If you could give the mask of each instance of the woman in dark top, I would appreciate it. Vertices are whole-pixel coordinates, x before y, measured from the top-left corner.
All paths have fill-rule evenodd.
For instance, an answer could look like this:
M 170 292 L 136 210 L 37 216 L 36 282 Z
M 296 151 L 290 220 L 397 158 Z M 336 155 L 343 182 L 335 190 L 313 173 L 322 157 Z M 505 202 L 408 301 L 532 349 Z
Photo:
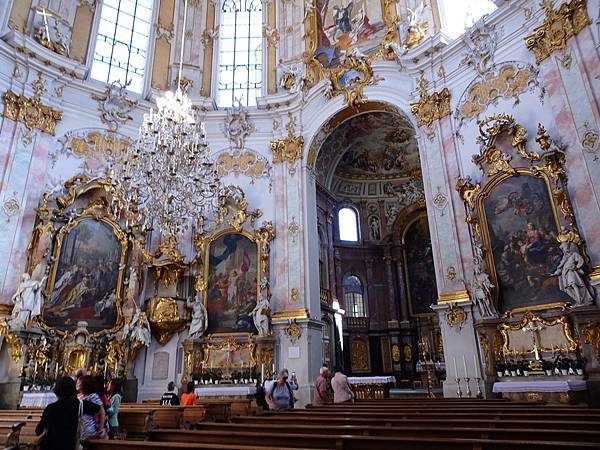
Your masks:
M 78 399 L 74 380 L 69 377 L 63 377 L 55 384 L 54 393 L 59 397 L 57 401 L 48 405 L 44 410 L 40 421 L 36 427 L 36 434 L 41 435 L 46 429 L 47 433 L 42 440 L 40 450 L 68 450 L 75 449 L 75 443 L 79 419 L 79 407 L 80 403 Z M 90 414 L 94 415 L 99 412 L 100 406 L 86 400 L 83 400 L 83 414 Z

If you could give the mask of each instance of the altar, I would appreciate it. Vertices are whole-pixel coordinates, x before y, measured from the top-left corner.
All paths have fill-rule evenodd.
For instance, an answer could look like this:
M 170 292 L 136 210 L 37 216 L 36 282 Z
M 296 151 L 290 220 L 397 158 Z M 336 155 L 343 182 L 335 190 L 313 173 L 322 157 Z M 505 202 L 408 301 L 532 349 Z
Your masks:
M 44 408 L 50 404 L 56 402 L 58 399 L 56 395 L 52 391 L 36 392 L 27 392 L 23 392 L 21 400 L 19 404 L 19 408 Z
M 396 380 L 394 376 L 373 376 L 369 377 L 348 377 L 348 383 L 351 385 L 357 399 L 376 399 L 389 398 L 390 387 L 391 388 L 395 386 Z
M 253 398 L 256 394 L 257 390 L 255 386 L 251 385 L 244 386 L 234 385 L 213 385 L 215 386 L 199 387 L 195 388 L 195 393 L 200 399 L 215 398 Z
M 535 379 L 531 380 L 515 380 L 495 382 L 492 389 L 494 393 L 502 395 L 502 397 L 518 401 L 545 401 L 551 403 L 566 403 L 570 404 L 585 403 L 587 399 L 587 381 L 579 379 L 554 380 L 540 379 Z

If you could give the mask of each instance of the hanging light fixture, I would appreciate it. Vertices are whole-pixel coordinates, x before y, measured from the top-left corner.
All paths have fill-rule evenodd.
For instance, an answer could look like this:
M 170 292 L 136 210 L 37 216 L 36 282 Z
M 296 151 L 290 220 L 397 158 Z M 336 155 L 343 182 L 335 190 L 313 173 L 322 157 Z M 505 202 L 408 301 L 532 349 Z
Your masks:
M 181 88 L 183 54 L 184 50 L 188 0 L 185 0 L 177 88 L 175 92 L 166 91 L 163 96 L 156 99 L 156 110 L 152 109 L 144 117 L 137 140 L 128 150 L 118 166 L 113 172 L 113 182 L 119 194 L 116 209 L 125 212 L 129 223 L 138 225 L 147 230 L 157 225 L 162 236 L 174 245 L 177 241 L 177 237 L 193 224 L 201 231 L 219 213 L 219 209 L 225 204 L 227 193 L 209 156 L 204 126 L 186 93 Z

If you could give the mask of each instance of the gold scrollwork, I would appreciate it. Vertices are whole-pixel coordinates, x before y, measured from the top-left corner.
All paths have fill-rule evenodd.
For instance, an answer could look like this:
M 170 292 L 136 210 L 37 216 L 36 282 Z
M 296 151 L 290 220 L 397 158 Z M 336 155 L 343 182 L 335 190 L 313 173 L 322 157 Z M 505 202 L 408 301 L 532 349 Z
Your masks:
M 393 345 L 392 346 L 391 352 L 392 356 L 392 361 L 395 363 L 399 363 L 401 360 L 401 352 L 400 347 L 396 344 L 395 344 Z
M 564 336 L 568 344 L 566 348 L 560 349 L 563 351 L 575 351 L 578 346 L 577 342 L 573 339 L 566 316 L 562 316 L 552 319 L 546 319 L 536 314 L 529 309 L 524 314 L 521 320 L 515 323 L 503 323 L 498 326 L 503 339 L 502 350 L 504 354 L 531 354 L 535 352 L 534 348 L 520 352 L 510 348 L 509 331 L 520 331 L 527 328 L 530 324 L 536 322 L 540 323 L 545 327 L 552 327 L 557 326 L 561 327 Z M 556 348 L 548 348 L 540 347 L 539 351 L 552 353 L 556 351 Z
M 542 25 L 534 29 L 533 33 L 525 38 L 525 44 L 528 50 L 532 51 L 536 57 L 536 63 L 539 64 L 549 57 L 554 51 L 566 49 L 568 39 L 578 34 L 591 23 L 587 10 L 586 0 L 572 0 L 568 3 L 564 3 L 555 11 L 553 7 L 554 2 L 550 0 L 544 0 L 543 5 L 546 15 L 546 19 Z
M 152 330 L 159 343 L 163 346 L 167 344 L 173 335 L 177 332 L 185 328 L 186 322 L 185 318 L 180 316 L 178 303 L 174 298 L 162 297 L 154 297 L 149 300 L 147 305 L 148 319 Z
M 216 353 L 225 352 L 229 353 L 241 350 L 247 349 L 249 356 L 249 363 L 250 367 L 254 367 L 257 363 L 255 356 L 255 350 L 256 344 L 251 341 L 244 342 L 237 340 L 234 336 L 230 335 L 223 340 L 216 342 L 209 342 L 203 345 L 204 354 L 202 364 L 203 368 L 209 368 L 207 367 L 226 369 L 231 368 L 240 367 L 241 361 L 233 361 L 229 360 L 221 364 L 216 364 L 212 362 L 210 357 L 212 352 Z
M 369 371 L 369 349 L 366 340 L 360 338 L 356 338 L 351 341 L 351 366 L 353 371 Z
M 7 321 L 8 320 L 4 319 L 0 321 L 0 337 L 4 337 L 9 347 L 10 351 L 10 355 L 13 360 L 15 364 L 19 362 L 23 355 L 23 346 L 19 337 L 11 332 Z
M 590 344 L 594 350 L 596 354 L 596 358 L 600 361 L 600 323 L 597 321 L 589 321 L 585 326 L 583 330 L 583 334 L 586 340 L 585 339 L 586 344 Z
M 49 106 L 42 104 L 38 98 L 31 99 L 23 95 L 19 95 L 9 90 L 3 95 L 4 107 L 4 117 L 24 124 L 26 128 L 30 130 L 37 129 L 54 136 L 56 126 L 62 119 L 62 112 L 55 110 Z
M 364 92 L 364 88 L 375 83 L 372 67 L 368 58 L 359 58 L 351 56 L 346 56 L 344 61 L 339 67 L 330 70 L 329 79 L 332 88 L 325 92 L 328 98 L 332 98 L 342 93 L 348 106 L 356 109 L 362 104 L 366 102 Z M 344 81 L 349 75 L 354 75 L 345 82 Z
M 186 269 L 188 267 L 183 263 L 184 257 L 179 251 L 175 240 L 170 238 L 162 242 L 154 254 L 152 254 L 142 248 L 142 253 L 145 264 L 154 271 L 156 279 L 160 281 L 167 288 L 177 281 Z
M 301 160 L 303 156 L 304 137 L 300 135 L 301 136 L 289 136 L 283 139 L 275 140 L 270 143 L 270 148 L 273 155 L 273 163 L 279 163 L 288 162 L 289 164 L 293 164 L 297 161 Z
M 462 324 L 467 320 L 467 316 L 463 309 L 457 308 L 453 308 L 448 311 L 446 315 L 446 319 L 448 323 L 452 328 L 456 326 L 460 328 Z
M 403 347 L 403 353 L 404 361 L 408 363 L 412 362 L 413 358 L 413 354 L 412 347 L 410 344 L 405 344 Z
M 97 153 L 101 153 L 108 156 L 113 156 L 117 157 L 124 154 L 131 145 L 131 141 L 125 137 L 120 137 L 114 133 L 110 132 L 104 133 L 97 131 L 90 131 L 86 134 L 81 136 L 77 135 L 70 137 L 68 144 L 74 155 L 81 157 L 89 157 L 93 156 Z
M 438 92 L 428 93 L 428 82 L 425 78 L 423 70 L 420 76 L 419 86 L 420 96 L 419 101 L 410 104 L 412 114 L 416 117 L 418 126 L 430 126 L 434 121 L 439 120 L 451 114 L 450 100 L 451 96 L 447 87 Z
M 456 189 L 459 193 L 461 197 L 468 205 L 469 209 L 475 208 L 474 199 L 479 192 L 481 188 L 481 184 L 477 183 L 473 184 L 471 178 L 467 177 L 468 178 L 459 178 L 456 183 Z

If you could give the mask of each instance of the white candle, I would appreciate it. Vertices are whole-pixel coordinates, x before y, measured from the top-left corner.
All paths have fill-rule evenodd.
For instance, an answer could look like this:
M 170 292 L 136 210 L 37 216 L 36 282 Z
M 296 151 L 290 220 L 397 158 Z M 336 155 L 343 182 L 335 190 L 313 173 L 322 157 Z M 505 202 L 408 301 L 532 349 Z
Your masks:
M 453 357 L 453 362 L 455 374 L 455 378 L 457 379 L 459 378 L 458 375 L 457 368 L 456 359 L 457 358 Z
M 478 362 L 475 354 L 473 354 L 473 358 L 475 371 L 476 378 L 479 378 L 479 371 Z
M 261 382 L 264 383 L 264 363 L 262 363 L 261 366 Z
M 463 362 L 465 378 L 468 378 L 468 375 L 466 361 L 465 355 L 464 354 L 462 355 L 463 361 Z

